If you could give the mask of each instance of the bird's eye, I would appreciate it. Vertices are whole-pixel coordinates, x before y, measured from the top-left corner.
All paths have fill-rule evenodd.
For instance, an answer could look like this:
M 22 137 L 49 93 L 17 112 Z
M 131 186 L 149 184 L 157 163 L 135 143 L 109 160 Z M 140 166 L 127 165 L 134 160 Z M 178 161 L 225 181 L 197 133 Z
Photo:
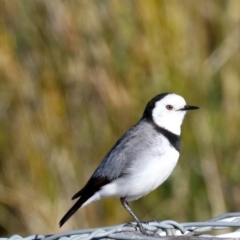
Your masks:
M 173 106 L 171 105 L 166 105 L 166 107 L 168 110 L 172 110 L 173 108 Z

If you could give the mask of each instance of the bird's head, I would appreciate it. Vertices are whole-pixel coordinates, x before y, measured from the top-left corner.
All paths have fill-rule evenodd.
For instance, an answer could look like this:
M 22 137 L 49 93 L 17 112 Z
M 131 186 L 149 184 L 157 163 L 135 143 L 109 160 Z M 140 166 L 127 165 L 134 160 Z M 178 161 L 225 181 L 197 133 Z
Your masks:
M 143 117 L 151 121 L 158 126 L 164 128 L 173 133 L 180 135 L 182 122 L 186 113 L 186 111 L 191 110 L 197 109 L 200 107 L 187 105 L 186 102 L 182 96 L 172 93 L 163 93 L 156 96 L 148 102 L 144 112 Z

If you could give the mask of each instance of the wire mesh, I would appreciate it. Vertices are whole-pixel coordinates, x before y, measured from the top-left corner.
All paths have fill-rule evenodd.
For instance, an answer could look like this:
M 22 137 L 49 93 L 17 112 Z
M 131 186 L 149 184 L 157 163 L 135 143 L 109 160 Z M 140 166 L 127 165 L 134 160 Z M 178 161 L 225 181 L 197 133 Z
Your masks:
M 0 240 L 68 240 L 75 240 L 108 239 L 137 239 L 144 240 L 142 239 L 152 240 L 159 239 L 160 235 L 162 237 L 183 236 L 188 237 L 204 237 L 211 238 L 215 237 L 230 238 L 240 238 L 240 212 L 236 212 L 232 213 L 226 213 L 213 218 L 205 222 L 194 222 L 180 223 L 170 220 L 161 221 L 161 222 L 156 221 L 144 222 L 143 225 L 148 231 L 153 236 L 145 236 L 140 233 L 135 223 L 131 223 L 118 225 L 109 227 L 96 228 L 90 229 L 86 229 L 71 231 L 64 232 L 51 235 L 33 235 L 26 237 L 22 237 L 18 235 L 14 235 L 9 238 L 0 238 Z M 210 235 L 209 232 L 213 230 L 221 230 L 223 229 L 229 229 L 229 233 L 222 234 Z

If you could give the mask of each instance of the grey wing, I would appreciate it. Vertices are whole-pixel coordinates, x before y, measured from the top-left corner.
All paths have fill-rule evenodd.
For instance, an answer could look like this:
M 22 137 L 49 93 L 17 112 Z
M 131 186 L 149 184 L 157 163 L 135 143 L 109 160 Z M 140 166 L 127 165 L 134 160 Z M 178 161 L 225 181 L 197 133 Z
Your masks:
M 125 173 L 125 169 L 129 166 L 131 158 L 132 158 L 132 153 L 138 144 L 140 140 L 139 138 L 141 134 L 139 126 L 139 124 L 138 124 L 133 127 L 119 139 L 103 160 L 92 176 L 92 178 L 106 178 L 110 181 L 119 177 L 123 174 Z
M 92 196 L 96 192 L 104 186 L 109 183 L 113 180 L 121 177 L 129 173 L 129 169 L 137 163 L 142 157 L 145 153 L 147 148 L 149 150 L 154 142 L 156 131 L 153 131 L 152 125 L 145 121 L 141 120 L 121 137 L 105 157 L 86 184 L 83 189 L 82 189 L 74 195 L 72 199 L 74 199 L 84 195 Z
M 84 187 L 73 196 L 72 199 L 79 198 L 69 211 L 64 215 L 59 224 L 62 226 L 84 203 L 100 189 L 105 185 L 109 183 L 113 180 L 120 177 L 127 172 L 126 170 L 131 163 L 136 157 L 134 153 L 137 148 L 139 151 L 139 142 L 144 139 L 144 134 L 142 134 L 141 125 L 141 121 L 133 127 L 126 133 L 121 137 L 110 151 L 103 160 L 92 176 Z
M 131 154 L 132 154 L 133 149 L 138 143 L 138 139 L 141 134 L 140 127 L 140 122 L 134 126 L 119 139 L 103 160 L 84 187 L 73 196 L 72 199 L 75 199 L 79 197 L 87 195 L 87 199 L 100 189 L 105 185 L 109 183 L 113 180 L 121 176 L 127 172 L 125 171 L 129 165 L 132 158 Z

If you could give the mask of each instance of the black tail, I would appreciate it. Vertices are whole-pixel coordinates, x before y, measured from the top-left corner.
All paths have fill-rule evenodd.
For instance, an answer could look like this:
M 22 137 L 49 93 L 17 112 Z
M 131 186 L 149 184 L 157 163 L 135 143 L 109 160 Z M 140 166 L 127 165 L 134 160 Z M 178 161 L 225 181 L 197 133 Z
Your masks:
M 82 194 L 82 189 L 76 193 L 72 198 L 72 200 L 73 200 L 81 196 Z
M 60 227 L 75 213 L 86 201 L 89 197 L 88 198 L 84 197 L 86 198 L 81 197 L 81 198 L 77 200 L 77 201 L 72 207 L 63 217 L 60 221 L 59 224 Z
M 80 197 L 70 210 L 68 211 L 60 221 L 59 224 L 60 227 L 84 204 L 87 200 L 95 194 L 95 192 L 99 191 L 102 187 L 103 186 L 109 183 L 111 181 L 104 177 L 91 177 L 85 187 L 75 194 L 72 198 L 73 199 Z

